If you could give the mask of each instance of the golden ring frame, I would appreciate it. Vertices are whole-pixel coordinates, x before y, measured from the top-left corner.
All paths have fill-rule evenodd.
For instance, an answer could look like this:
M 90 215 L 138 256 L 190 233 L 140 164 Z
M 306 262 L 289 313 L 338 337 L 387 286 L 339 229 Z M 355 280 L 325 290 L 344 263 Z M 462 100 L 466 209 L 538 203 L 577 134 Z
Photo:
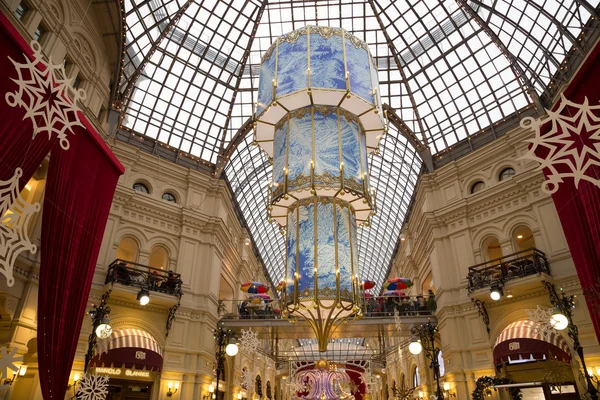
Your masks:
M 358 307 L 360 282 L 355 272 L 358 268 L 358 256 L 355 252 L 356 231 L 349 229 L 350 263 L 352 287 L 351 291 L 340 289 L 340 276 L 338 264 L 338 238 L 337 223 L 333 223 L 334 229 L 335 263 L 336 269 L 336 288 L 319 288 L 318 275 L 319 262 L 318 257 L 318 235 L 317 204 L 333 203 L 333 220 L 337 222 L 338 207 L 348 211 L 348 226 L 352 228 L 352 219 L 355 215 L 353 208 L 348 202 L 332 197 L 315 197 L 298 201 L 290 207 L 290 213 L 296 213 L 297 222 L 299 217 L 300 207 L 313 203 L 315 211 L 313 215 L 314 221 L 313 227 L 314 231 L 314 290 L 305 290 L 299 293 L 299 275 L 298 271 L 299 261 L 299 223 L 296 223 L 296 246 L 295 250 L 296 264 L 296 270 L 293 277 L 294 291 L 290 298 L 287 292 L 287 282 L 291 281 L 289 266 L 286 258 L 286 278 L 282 292 L 282 303 L 285 307 L 284 313 L 292 323 L 296 323 L 301 316 L 312 328 L 317 338 L 319 352 L 327 351 L 328 340 L 340 324 L 346 322 L 351 317 L 358 319 L 362 317 L 362 310 Z
M 370 216 L 376 213 L 376 199 L 369 190 L 369 178 L 366 166 L 362 162 L 364 149 L 361 144 L 361 137 L 358 138 L 359 158 L 359 165 L 362 182 L 358 183 L 354 176 L 344 178 L 344 166 L 342 153 L 341 118 L 345 118 L 348 123 L 356 125 L 361 136 L 365 134 L 359 119 L 347 111 L 338 107 L 318 105 L 320 106 L 307 106 L 290 112 L 275 125 L 275 132 L 279 131 L 287 125 L 286 136 L 285 164 L 283 176 L 283 182 L 269 182 L 269 196 L 267 208 L 267 215 L 269 220 L 276 220 L 280 225 L 285 227 L 287 223 L 286 215 L 290 204 L 308 196 L 317 196 L 319 190 L 330 190 L 334 192 L 331 196 L 335 197 L 349 195 L 348 201 L 359 214 L 357 218 L 359 225 L 370 225 Z M 337 115 L 338 155 L 340 170 L 339 177 L 335 177 L 328 171 L 322 174 L 315 174 L 315 134 L 314 117 L 315 111 L 326 116 L 333 113 Z M 292 180 L 288 180 L 289 162 L 290 130 L 290 119 L 295 118 L 303 118 L 310 113 L 312 124 L 312 149 L 310 171 L 310 177 L 300 174 Z
M 339 103 L 330 105 L 347 109 L 345 102 L 357 102 L 361 104 L 360 112 L 356 113 L 364 128 L 369 128 L 363 130 L 366 136 L 367 153 L 378 150 L 380 138 L 387 132 L 387 123 L 380 112 L 381 108 L 378 84 L 373 78 L 376 74 L 374 61 L 366 43 L 341 28 L 335 28 L 308 26 L 289 33 L 278 38 L 269 48 L 262 57 L 261 64 L 275 54 L 275 68 L 272 83 L 272 94 L 270 103 L 265 105 L 264 109 L 257 115 L 258 102 L 254 104 L 255 109 L 253 113 L 254 143 L 260 144 L 271 160 L 273 156 L 274 128 L 276 123 L 288 113 L 292 111 L 284 106 L 281 101 L 300 94 L 305 93 L 310 101 L 297 108 L 316 104 L 312 93 L 339 93 Z M 346 89 L 314 88 L 311 84 L 310 58 L 311 60 L 310 39 L 310 34 L 318 34 L 327 39 L 335 35 L 341 36 L 344 62 Z M 307 35 L 307 56 L 308 60 L 307 87 L 277 98 L 278 63 L 279 45 L 284 42 L 293 43 L 303 35 Z M 367 51 L 373 96 L 373 104 L 352 92 L 349 69 L 347 64 L 346 47 L 347 40 L 356 47 Z M 278 106 L 280 110 L 276 113 L 282 115 L 273 117 L 267 115 Z M 268 133 L 261 132 L 264 129 L 269 129 Z M 364 123 L 369 120 L 369 124 Z

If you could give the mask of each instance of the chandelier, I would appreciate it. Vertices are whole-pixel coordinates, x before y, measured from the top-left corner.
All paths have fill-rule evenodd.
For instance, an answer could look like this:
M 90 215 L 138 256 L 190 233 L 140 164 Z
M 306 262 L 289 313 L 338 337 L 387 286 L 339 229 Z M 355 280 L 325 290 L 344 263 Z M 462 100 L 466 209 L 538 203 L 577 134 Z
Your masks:
M 367 226 L 376 209 L 375 196 L 369 185 L 368 154 L 377 149 L 381 137 L 387 131 L 381 110 L 377 71 L 367 45 L 344 29 L 308 26 L 289 33 L 277 39 L 265 53 L 261 62 L 259 89 L 254 122 L 254 141 L 266 152 L 273 164 L 273 176 L 269 183 L 268 218 L 278 223 L 286 235 L 286 278 L 283 293 L 283 313 L 293 322 L 302 319 L 310 324 L 316 335 L 320 352 L 325 352 L 330 336 L 341 322 L 360 317 L 359 296 L 360 288 L 357 237 L 357 226 Z
M 354 397 L 351 391 L 353 382 L 349 375 L 343 370 L 335 368 L 330 368 L 327 362 L 321 360 L 316 364 L 316 368 L 297 372 L 294 378 L 298 385 L 304 389 L 306 394 L 301 395 L 300 398 L 307 399 L 322 400 L 345 399 L 353 399 Z

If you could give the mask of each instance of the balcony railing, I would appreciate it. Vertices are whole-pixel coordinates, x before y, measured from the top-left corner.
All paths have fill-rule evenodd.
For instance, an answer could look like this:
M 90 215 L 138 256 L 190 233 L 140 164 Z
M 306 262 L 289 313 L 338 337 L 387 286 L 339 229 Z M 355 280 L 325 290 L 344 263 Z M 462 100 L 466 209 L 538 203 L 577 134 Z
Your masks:
M 469 267 L 467 291 L 470 293 L 476 290 L 491 286 L 498 283 L 502 284 L 507 281 L 536 274 L 546 273 L 550 274 L 549 264 L 544 253 L 539 250 L 534 248 L 530 248 L 507 256 Z
M 105 282 L 105 284 L 112 283 L 118 283 L 123 285 L 130 286 L 180 297 L 182 296 L 182 284 L 181 275 L 172 271 L 166 271 L 141 264 L 136 263 L 119 259 L 117 259 L 110 264 Z
M 406 316 L 433 315 L 436 308 L 436 304 L 434 296 L 402 296 L 398 297 L 374 297 L 361 299 L 361 307 L 363 311 L 363 317 L 368 318 L 389 318 L 395 315 Z M 253 302 L 250 300 L 219 300 L 219 316 L 224 319 L 281 319 L 281 307 L 279 299 L 274 299 L 267 302 Z

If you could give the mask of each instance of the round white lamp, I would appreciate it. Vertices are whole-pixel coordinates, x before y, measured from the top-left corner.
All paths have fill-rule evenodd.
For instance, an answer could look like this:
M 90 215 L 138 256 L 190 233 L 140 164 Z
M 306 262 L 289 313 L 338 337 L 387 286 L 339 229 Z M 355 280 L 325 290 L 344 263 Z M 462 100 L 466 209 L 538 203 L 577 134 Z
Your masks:
M 225 350 L 227 355 L 231 356 L 235 356 L 238 353 L 239 349 L 237 345 L 238 344 L 232 343 L 227 345 Z
M 104 318 L 101 324 L 96 328 L 95 332 L 97 337 L 101 339 L 105 339 L 110 337 L 112 333 L 112 327 L 110 326 L 110 322 L 109 318 Z
M 414 355 L 420 354 L 422 350 L 422 344 L 418 341 L 414 341 L 409 344 L 409 352 Z
M 557 330 L 563 330 L 568 327 L 569 322 L 567 317 L 559 311 L 557 310 L 552 316 L 550 322 L 551 325 Z

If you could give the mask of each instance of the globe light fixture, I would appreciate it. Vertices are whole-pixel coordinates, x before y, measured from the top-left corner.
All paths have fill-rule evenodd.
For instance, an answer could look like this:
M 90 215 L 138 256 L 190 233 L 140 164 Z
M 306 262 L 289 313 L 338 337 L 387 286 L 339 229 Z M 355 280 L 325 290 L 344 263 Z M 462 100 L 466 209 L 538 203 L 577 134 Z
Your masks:
M 110 325 L 110 319 L 106 316 L 102 321 L 102 323 L 98 325 L 95 331 L 96 336 L 101 339 L 106 339 L 110 337 L 112 333 L 112 328 Z
M 137 300 L 139 301 L 142 306 L 146 305 L 149 303 L 150 299 L 148 290 L 144 289 L 141 289 L 137 296 Z
M 551 318 L 550 323 L 556 330 L 563 330 L 567 328 L 569 323 L 568 318 L 559 310 L 557 308 Z
M 409 345 L 409 352 L 414 355 L 417 355 L 421 353 L 423 347 L 420 341 L 414 340 Z
M 493 285 L 492 286 L 490 292 L 490 296 L 492 300 L 497 301 L 502 297 L 503 293 L 501 286 L 497 284 Z
M 343 29 L 319 26 L 308 26 L 283 35 L 275 41 L 262 57 L 257 101 L 254 112 L 254 142 L 261 147 L 273 164 L 273 173 L 268 192 L 267 218 L 278 223 L 286 237 L 286 276 L 282 292 L 283 314 L 293 323 L 299 320 L 306 321 L 314 330 L 320 352 L 325 352 L 332 333 L 343 322 L 361 317 L 357 229 L 360 224 L 368 226 L 376 210 L 374 191 L 370 189 L 367 156 L 378 148 L 380 139 L 387 131 L 380 99 L 377 71 L 367 44 Z
M 234 343 L 231 343 L 227 345 L 225 350 L 227 355 L 232 357 L 236 355 L 237 354 L 239 350 L 238 345 Z

